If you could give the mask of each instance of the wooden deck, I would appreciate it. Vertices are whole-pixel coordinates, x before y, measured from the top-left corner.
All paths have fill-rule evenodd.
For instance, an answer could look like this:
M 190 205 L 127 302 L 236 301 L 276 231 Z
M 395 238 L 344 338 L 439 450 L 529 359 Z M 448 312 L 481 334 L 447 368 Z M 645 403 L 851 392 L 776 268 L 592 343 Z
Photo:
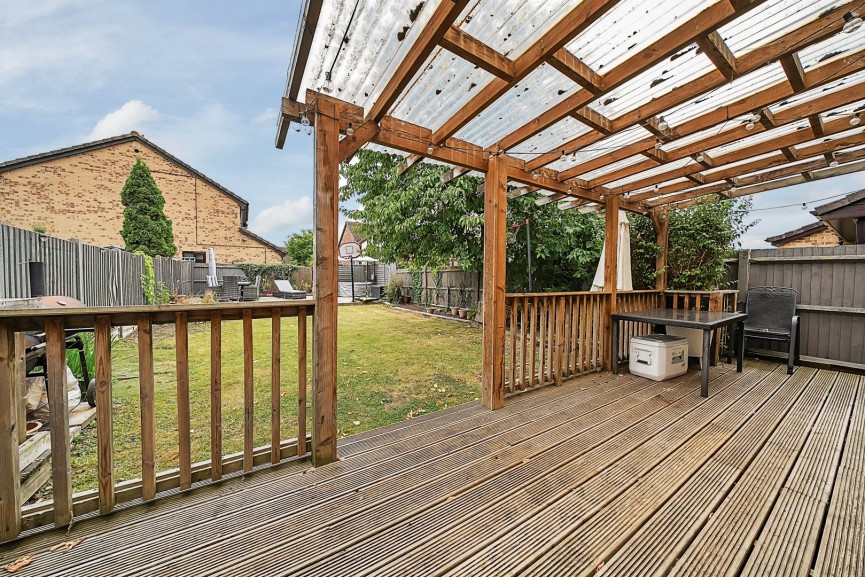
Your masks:
M 865 381 L 857 376 L 801 367 L 790 377 L 781 364 L 749 360 L 742 375 L 724 366 L 713 368 L 710 398 L 699 398 L 699 371 L 660 384 L 628 375 L 595 374 L 512 398 L 502 410 L 491 412 L 474 403 L 344 439 L 340 447 L 341 461 L 315 470 L 301 460 L 76 524 L 69 533 L 53 531 L 31 536 L 0 550 L 0 565 L 32 552 L 34 563 L 16 573 L 21 576 L 214 575 L 564 575 L 747 575 L 865 575 L 865 402 Z M 69 552 L 48 551 L 53 544 L 85 538 Z

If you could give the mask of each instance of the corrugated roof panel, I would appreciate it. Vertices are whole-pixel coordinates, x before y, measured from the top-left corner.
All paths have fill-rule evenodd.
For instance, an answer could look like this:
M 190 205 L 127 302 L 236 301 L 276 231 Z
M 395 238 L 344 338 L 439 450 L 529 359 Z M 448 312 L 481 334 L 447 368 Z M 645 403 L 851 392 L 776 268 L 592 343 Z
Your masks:
M 420 74 L 416 76 L 396 104 L 392 113 L 394 117 L 431 128 L 437 128 L 468 103 L 494 76 L 444 49 L 436 49 L 428 59 Z
M 559 160 L 548 167 L 557 170 L 567 170 L 577 165 L 606 155 L 624 146 L 626 146 L 647 138 L 651 138 L 652 134 L 640 126 L 634 126 L 583 148 L 570 155 L 563 161 Z
M 639 173 L 635 175 L 629 176 L 610 183 L 605 186 L 612 189 L 654 176 L 663 176 L 664 173 L 676 170 L 692 164 L 696 166 L 701 166 L 689 157 L 682 158 Z M 645 157 L 640 156 L 639 159 L 644 159 Z
M 695 50 L 687 50 L 679 53 L 666 60 L 655 65 L 612 92 L 594 102 L 591 106 L 608 118 L 615 119 L 669 93 L 674 89 L 716 70 L 711 61 L 703 54 L 697 54 Z
M 711 169 L 701 171 L 709 178 L 718 172 L 728 170 L 744 164 L 747 164 L 756 161 L 778 157 L 782 154 L 778 151 L 774 151 L 748 158 Z
M 816 88 L 787 98 L 780 102 L 769 107 L 772 112 L 776 113 L 792 107 L 815 99 L 840 90 L 846 90 L 861 84 L 862 94 L 865 94 L 865 71 L 861 71 L 842 79 L 833 81 L 822 87 Z
M 770 130 L 762 131 L 743 139 L 714 148 L 708 151 L 709 155 L 713 157 L 718 156 L 763 142 L 774 140 L 790 134 L 794 132 L 808 128 L 809 124 L 807 120 L 803 120 L 776 128 Z
M 829 142 L 857 135 L 861 135 L 865 129 L 865 127 L 860 125 L 855 127 L 851 126 L 849 130 L 842 132 L 817 138 L 795 146 L 794 148 L 798 150 L 799 149 L 804 148 L 818 144 Z
M 747 75 L 737 78 L 706 94 L 664 113 L 665 120 L 674 127 L 706 113 L 712 111 L 749 96 L 768 87 L 787 81 L 786 77 L 780 65 L 776 63 L 759 69 Z
M 820 114 L 821 119 L 825 122 L 836 120 L 840 117 L 847 117 L 851 118 L 855 114 L 861 114 L 865 109 L 865 100 L 860 100 L 850 104 L 835 108 L 826 112 Z M 865 90 L 860 94 L 865 95 Z M 860 116 L 860 123 L 862 119 Z
M 739 57 L 784 36 L 791 30 L 802 26 L 818 18 L 823 11 L 839 4 L 838 0 L 770 0 L 719 29 L 719 33 L 735 56 Z
M 718 126 L 713 126 L 703 130 L 699 131 L 662 145 L 661 149 L 666 152 L 674 151 L 681 148 L 728 131 L 738 128 L 742 124 L 746 124 L 750 118 L 750 114 L 732 118 L 722 123 Z
M 512 59 L 518 58 L 530 46 L 543 35 L 565 15 L 580 4 L 581 0 L 551 0 L 537 1 L 515 0 L 476 0 L 461 14 L 459 27 L 465 32 Z
M 459 131 L 456 136 L 484 147 L 492 146 L 503 137 L 509 134 L 516 128 L 525 124 L 535 118 L 543 111 L 557 104 L 580 88 L 576 84 L 549 65 L 543 65 L 535 70 Z M 441 122 L 434 127 L 440 127 Z
M 846 33 L 836 34 L 819 43 L 803 49 L 798 52 L 799 59 L 802 64 L 803 69 L 807 71 L 816 66 L 842 58 L 849 55 L 853 52 L 861 50 L 865 47 L 865 35 L 860 32 L 847 34 Z
M 694 0 L 623 0 L 565 47 L 599 74 L 606 73 L 619 64 L 673 30 L 682 22 L 687 20 L 718 1 Z
M 508 154 L 517 154 L 521 159 L 529 160 L 539 155 L 550 151 L 559 149 L 563 144 L 591 131 L 586 125 L 572 117 L 568 116 L 554 125 L 508 151 Z
M 625 159 L 579 175 L 576 177 L 585 180 L 593 180 L 620 169 L 625 168 L 646 160 L 645 156 L 639 155 L 635 155 Z
M 299 98 L 304 99 L 307 88 L 318 89 L 324 85 L 326 73 L 333 63 L 332 81 L 334 86 L 333 96 L 365 107 L 375 100 L 395 67 L 399 64 L 442 0 L 430 0 L 406 3 L 383 0 L 347 0 L 324 0 L 317 29 L 309 52 L 310 56 L 303 77 Z M 337 58 L 340 42 L 347 32 L 348 40 Z M 350 19 L 354 10 L 354 20 Z M 414 12 L 419 5 L 420 11 Z

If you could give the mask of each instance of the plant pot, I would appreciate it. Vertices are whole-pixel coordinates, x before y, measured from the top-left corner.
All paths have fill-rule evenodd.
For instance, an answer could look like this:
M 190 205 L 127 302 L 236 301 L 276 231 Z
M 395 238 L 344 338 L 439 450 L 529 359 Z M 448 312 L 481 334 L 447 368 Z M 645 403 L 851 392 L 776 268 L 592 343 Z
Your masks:
M 426 310 L 427 313 L 429 314 L 433 314 L 435 313 L 435 309 L 431 307 L 427 307 Z
M 458 314 L 459 312 L 459 318 L 464 319 L 468 318 L 467 317 L 468 311 L 467 309 L 459 309 Z
M 458 316 L 459 314 L 459 307 L 450 307 L 450 311 L 452 316 Z
M 42 427 L 42 423 L 38 421 L 27 421 L 26 426 L 26 436 L 30 436 L 34 434 Z
M 408 295 L 402 295 L 401 299 L 403 304 L 407 304 L 411 301 L 411 297 Z

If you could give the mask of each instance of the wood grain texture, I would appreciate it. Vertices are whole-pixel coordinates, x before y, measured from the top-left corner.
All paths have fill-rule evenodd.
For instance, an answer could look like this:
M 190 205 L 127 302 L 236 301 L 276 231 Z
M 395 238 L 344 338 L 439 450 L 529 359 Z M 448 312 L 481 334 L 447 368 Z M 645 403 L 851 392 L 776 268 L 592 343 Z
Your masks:
M 506 311 L 505 306 L 505 244 L 507 225 L 506 218 L 508 173 L 503 157 L 497 156 L 490 160 L 485 182 L 484 203 L 484 256 L 483 279 L 484 292 L 483 297 L 483 346 L 482 403 L 489 409 L 501 409 L 504 401 L 504 360 Z
M 281 316 L 278 310 L 273 312 L 271 324 L 271 464 L 277 464 L 280 460 L 279 447 L 281 439 L 281 338 Z
M 216 312 L 211 315 L 210 324 L 211 343 L 210 366 L 210 411 L 211 461 L 212 465 L 211 472 L 211 480 L 216 481 L 222 478 L 222 473 L 222 382 L 222 320 L 221 313 Z
M 315 147 L 314 257 L 315 262 L 314 287 L 317 304 L 314 315 L 313 330 L 313 394 L 312 453 L 315 466 L 325 465 L 337 460 L 337 430 L 336 417 L 337 395 L 337 343 L 338 253 L 338 166 L 339 130 L 335 107 L 328 101 L 318 102 Z
M 188 334 L 187 314 L 183 312 L 177 312 L 175 324 L 175 337 L 177 392 L 178 434 L 179 450 L 178 456 L 180 473 L 180 488 L 184 490 L 191 487 L 191 446 L 190 433 L 191 425 L 190 408 Z
M 302 310 L 298 317 L 297 333 L 298 353 L 298 389 L 297 394 L 298 398 L 297 415 L 297 444 L 298 454 L 302 455 L 307 452 L 306 439 L 307 415 L 307 390 L 308 386 L 307 379 L 307 318 L 305 310 Z
M 20 531 L 21 517 L 19 475 L 19 445 L 17 428 L 24 425 L 19 424 L 18 409 L 20 402 L 20 390 L 15 378 L 16 340 L 14 329 L 11 322 L 0 321 L 0 542 L 16 539 Z
M 68 525 L 72 520 L 71 451 L 69 437 L 69 406 L 68 402 L 65 336 L 65 329 L 62 319 L 52 319 L 46 323 L 46 357 L 47 383 L 49 406 L 49 423 L 51 435 L 52 488 L 54 504 L 54 526 L 59 527 Z
M 142 498 L 146 501 L 154 499 L 156 494 L 155 449 L 155 402 L 152 326 L 149 316 L 141 315 L 138 320 L 137 327 L 138 332 L 139 378 L 141 437 L 142 491 Z
M 96 384 L 97 461 L 98 473 L 99 510 L 102 515 L 111 511 L 115 505 L 114 471 L 113 460 L 113 410 L 111 332 L 110 318 L 106 316 L 97 317 L 94 333 Z
M 244 471 L 248 472 L 252 470 L 253 466 L 254 431 L 254 368 L 253 345 L 253 329 L 251 311 L 244 311 L 243 320 L 243 328 L 244 400 Z
M 25 334 L 19 332 L 15 334 L 15 353 L 13 377 L 19 391 L 17 406 L 18 410 L 17 415 L 16 429 L 18 433 L 18 439 L 19 443 L 23 443 L 27 437 L 26 425 L 26 401 L 25 397 L 26 391 L 26 372 L 25 351 L 26 347 Z

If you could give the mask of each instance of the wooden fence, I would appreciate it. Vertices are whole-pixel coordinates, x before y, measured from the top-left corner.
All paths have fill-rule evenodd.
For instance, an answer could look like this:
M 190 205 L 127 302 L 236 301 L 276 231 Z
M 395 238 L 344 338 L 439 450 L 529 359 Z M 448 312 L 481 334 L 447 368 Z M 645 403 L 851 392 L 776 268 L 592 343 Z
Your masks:
M 739 287 L 739 302 L 744 302 L 748 287 L 767 286 L 791 287 L 797 291 L 797 311 L 800 316 L 801 354 L 802 360 L 865 371 L 865 245 L 847 245 L 829 248 L 764 249 L 740 251 L 738 258 L 728 261 L 728 279 Z M 786 356 L 786 348 L 781 344 L 749 339 L 747 347 L 765 353 Z
M 0 224 L 0 299 L 18 299 L 31 297 L 28 266 L 31 261 L 44 263 L 47 294 L 68 296 L 80 300 L 89 306 L 125 306 L 146 304 L 141 285 L 144 262 L 142 257 L 122 250 L 106 248 L 52 237 L 33 231 Z M 156 282 L 161 282 L 172 292 L 191 294 L 193 262 L 157 257 L 153 261 Z
M 312 301 L 295 302 L 160 306 L 156 307 L 56 309 L 0 311 L 0 497 L 0 542 L 15 539 L 21 531 L 49 524 L 60 527 L 87 513 L 107 514 L 119 503 L 135 500 L 149 501 L 172 489 L 189 490 L 194 483 L 219 480 L 223 475 L 248 471 L 265 463 L 275 464 L 284 459 L 307 452 L 307 317 L 312 315 L 315 305 Z M 17 427 L 23 427 L 18 412 L 23 385 L 23 354 L 15 334 L 30 330 L 45 331 L 49 406 L 53 499 L 21 507 Z M 66 394 L 65 329 L 95 328 L 98 489 L 73 495 L 71 478 L 68 399 Z M 141 478 L 132 481 L 116 482 L 113 469 L 111 327 L 137 325 L 140 408 Z M 179 469 L 157 472 L 155 464 L 156 427 L 155 396 L 171 388 L 155 387 L 153 344 L 154 325 L 175 325 L 176 393 Z M 210 323 L 210 460 L 193 463 L 190 445 L 190 363 L 187 326 L 194 321 Z M 243 452 L 225 455 L 222 446 L 222 331 L 227 322 L 242 322 L 243 360 Z M 253 443 L 254 387 L 253 319 L 269 319 L 271 412 L 270 445 L 256 448 Z M 298 378 L 284 381 L 280 346 L 285 316 L 297 318 L 298 363 L 293 372 Z M 287 389 L 285 382 L 297 388 L 298 403 L 296 415 L 280 415 L 281 394 Z

